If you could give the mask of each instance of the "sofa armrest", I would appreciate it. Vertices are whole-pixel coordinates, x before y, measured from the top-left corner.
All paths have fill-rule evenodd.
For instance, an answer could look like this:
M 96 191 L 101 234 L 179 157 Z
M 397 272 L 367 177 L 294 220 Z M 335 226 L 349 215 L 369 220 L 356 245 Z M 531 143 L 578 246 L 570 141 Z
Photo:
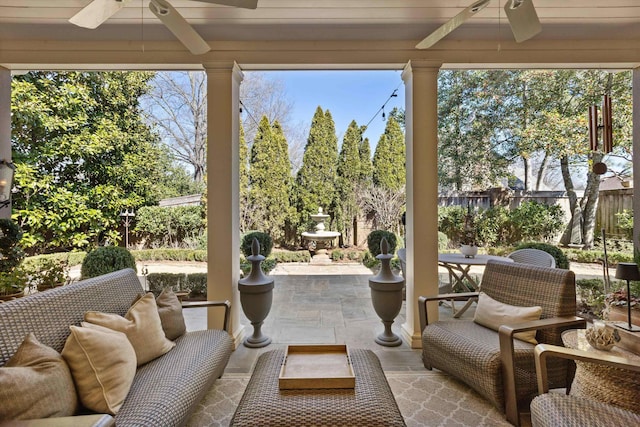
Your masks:
M 519 419 L 516 394 L 515 373 L 515 362 L 513 336 L 515 333 L 541 329 L 555 328 L 560 327 L 567 327 L 586 328 L 586 320 L 576 316 L 571 316 L 567 317 L 555 317 L 509 325 L 500 325 L 499 332 L 500 351 L 503 364 L 503 379 L 505 394 L 505 409 L 507 421 L 519 426 Z
M 0 427 L 110 427 L 115 426 L 115 420 L 111 415 L 105 414 L 92 414 L 90 415 L 84 415 L 65 417 L 56 417 L 39 419 L 23 420 L 15 420 L 4 422 L 0 422 Z
M 432 296 L 421 296 L 418 298 L 418 302 L 420 325 L 421 333 L 428 324 L 428 320 L 427 303 L 430 301 L 440 301 L 444 300 L 465 301 L 471 298 L 477 298 L 479 294 L 478 292 L 467 292 L 463 293 L 454 293 L 440 294 Z
M 231 304 L 227 299 L 223 301 L 196 301 L 182 302 L 183 309 L 186 308 L 212 307 L 224 307 L 224 313 L 223 330 L 229 333 L 228 327 Z
M 621 369 L 625 369 L 637 372 L 640 372 L 640 365 L 634 363 L 630 360 L 625 358 L 608 354 L 587 352 L 583 350 L 574 349 L 548 344 L 538 344 L 534 350 L 534 354 L 536 366 L 538 389 L 540 394 L 547 393 L 549 389 L 547 373 L 547 357 L 554 357 L 577 361 L 595 363 Z

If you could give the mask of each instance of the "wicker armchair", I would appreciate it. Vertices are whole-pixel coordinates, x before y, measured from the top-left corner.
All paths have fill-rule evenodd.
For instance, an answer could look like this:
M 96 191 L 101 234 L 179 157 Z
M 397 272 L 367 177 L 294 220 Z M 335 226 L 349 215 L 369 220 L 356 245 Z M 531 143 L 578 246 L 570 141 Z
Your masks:
M 498 332 L 475 323 L 472 319 L 454 319 L 428 323 L 427 302 L 455 299 L 460 300 L 477 297 L 478 293 L 450 294 L 418 298 L 422 332 L 423 360 L 426 369 L 436 368 L 448 373 L 466 383 L 501 410 L 505 411 L 507 420 L 519 426 L 519 408 L 528 408 L 530 401 L 537 393 L 536 373 L 533 354 L 534 344 L 514 339 L 513 335 L 518 332 L 537 330 L 536 339 L 541 343 L 561 344 L 561 332 L 566 329 L 586 326 L 585 320 L 576 316 L 575 276 L 573 271 L 532 266 L 516 263 L 489 261 L 483 275 L 480 289 L 492 298 L 503 303 L 518 306 L 542 306 L 541 319 L 516 325 L 501 325 Z M 550 380 L 555 387 L 565 387 L 569 374 L 567 361 L 557 361 L 550 365 Z
M 514 262 L 540 266 L 544 267 L 548 267 L 555 268 L 556 266 L 555 258 L 547 252 L 538 249 L 530 248 L 524 248 L 526 249 L 521 249 L 511 252 L 508 257 L 514 260 Z
M 548 393 L 549 389 L 547 377 L 547 358 L 561 358 L 604 365 L 611 369 L 619 369 L 631 372 L 640 373 L 640 366 L 624 358 L 607 355 L 598 355 L 580 350 L 571 349 L 551 345 L 541 344 L 535 347 L 535 359 L 537 372 L 538 386 L 540 394 L 531 403 L 531 419 L 533 427 L 569 427 L 576 426 L 607 427 L 613 425 L 627 426 L 640 425 L 640 412 L 622 408 L 615 405 L 616 396 L 612 396 L 609 402 L 604 402 L 558 393 Z M 640 384 L 636 382 L 635 387 L 631 387 L 626 391 L 632 395 L 624 400 L 637 401 L 640 390 Z

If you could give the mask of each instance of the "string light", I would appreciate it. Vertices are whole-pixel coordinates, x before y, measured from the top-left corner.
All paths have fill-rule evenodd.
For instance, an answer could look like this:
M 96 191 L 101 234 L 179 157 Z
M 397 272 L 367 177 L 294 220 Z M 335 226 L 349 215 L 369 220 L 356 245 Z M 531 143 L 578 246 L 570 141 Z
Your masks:
M 395 88 L 391 94 L 383 104 L 375 113 L 371 118 L 366 125 L 366 127 L 367 129 L 368 128 L 372 121 L 377 117 L 380 112 L 382 112 L 382 117 L 381 115 L 383 122 L 386 118 L 386 115 L 384 110 L 386 105 L 391 99 L 398 96 L 397 92 L 402 82 L 400 82 L 396 88 Z
M 242 100 L 239 100 L 240 108 L 240 113 L 246 112 L 255 124 L 257 126 L 259 126 L 259 123 L 251 113 L 247 107 L 243 104 Z

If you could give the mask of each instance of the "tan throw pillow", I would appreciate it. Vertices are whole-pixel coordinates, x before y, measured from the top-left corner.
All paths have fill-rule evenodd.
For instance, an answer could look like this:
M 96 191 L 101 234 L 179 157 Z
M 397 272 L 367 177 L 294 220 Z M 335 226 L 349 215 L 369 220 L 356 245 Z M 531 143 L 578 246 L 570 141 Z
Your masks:
M 181 303 L 173 291 L 169 288 L 165 288 L 156 299 L 156 302 L 163 330 L 167 339 L 174 340 L 186 333 L 186 327 L 183 315 Z
M 474 322 L 498 332 L 500 325 L 521 323 L 530 321 L 539 320 L 543 309 L 540 306 L 526 307 L 515 306 L 502 303 L 490 297 L 484 293 L 480 292 L 474 318 Z M 535 338 L 536 330 L 514 334 L 515 338 L 534 344 L 538 344 Z
M 166 353 L 174 347 L 175 343 L 167 339 L 163 330 L 154 295 L 152 293 L 148 293 L 133 304 L 124 317 L 114 314 L 90 311 L 85 313 L 84 321 L 125 333 L 135 350 L 138 367 Z
M 39 342 L 33 333 L 29 333 L 15 353 L 0 370 L 0 421 L 70 416 L 74 414 L 78 405 L 76 390 L 70 371 L 63 357 L 55 350 Z
M 70 368 L 81 402 L 86 408 L 96 412 L 115 415 L 123 404 L 133 381 L 136 371 L 136 364 L 135 351 L 124 333 L 119 332 L 95 325 L 81 323 L 85 327 L 70 326 L 71 333 L 67 339 L 62 354 Z

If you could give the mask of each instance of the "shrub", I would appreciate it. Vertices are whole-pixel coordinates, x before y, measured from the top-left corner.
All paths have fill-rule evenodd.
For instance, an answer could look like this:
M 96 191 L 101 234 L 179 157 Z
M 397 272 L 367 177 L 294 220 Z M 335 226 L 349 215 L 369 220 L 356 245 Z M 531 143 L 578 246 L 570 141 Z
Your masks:
M 562 250 L 556 246 L 550 244 L 544 243 L 528 242 L 530 243 L 524 243 L 517 246 L 515 250 L 520 249 L 529 248 L 538 249 L 546 252 L 552 255 L 555 259 L 556 264 L 556 268 L 567 269 L 569 268 L 569 262 L 567 257 Z
M 23 234 L 21 229 L 13 220 L 6 218 L 0 218 L 0 272 L 9 272 L 15 269 L 22 261 L 25 255 L 21 245 L 19 244 Z
M 625 232 L 625 237 L 630 240 L 632 240 L 634 219 L 633 216 L 633 211 L 625 209 L 623 211 L 615 214 L 617 221 L 617 226 Z
M 395 236 L 392 232 L 384 230 L 374 230 L 368 235 L 367 239 L 367 243 L 369 252 L 373 258 L 380 254 L 380 244 L 383 238 L 386 238 L 389 245 L 389 254 L 394 254 L 396 248 L 397 240 Z
M 548 205 L 534 201 L 528 201 L 523 203 L 518 207 L 510 212 L 511 232 L 511 242 L 524 241 L 549 241 L 555 237 L 562 229 L 564 225 L 563 213 L 561 207 L 557 205 Z
M 311 258 L 309 251 L 305 250 L 304 251 L 286 252 L 272 252 L 271 256 L 279 263 L 295 262 L 299 262 L 303 263 L 306 262 L 310 262 Z
M 189 240 L 198 239 L 204 232 L 204 224 L 202 220 L 204 213 L 204 208 L 200 205 L 196 206 L 187 206 L 167 207 L 151 206 L 141 207 L 136 214 L 136 223 L 134 232 L 149 245 L 174 246 L 184 244 L 185 240 Z
M 103 246 L 93 250 L 86 255 L 81 267 L 81 278 L 84 279 L 95 277 L 126 268 L 131 268 L 136 270 L 136 262 L 132 254 L 126 248 L 115 246 Z
M 444 250 L 448 248 L 449 240 L 446 234 L 440 231 L 438 231 L 438 249 L 440 250 Z
M 198 299 L 206 298 L 207 294 L 207 273 L 192 273 L 186 275 L 186 281 L 183 287 L 191 292 L 190 293 L 189 298 L 193 298 Z
M 460 206 L 449 206 L 445 207 L 438 208 L 438 229 L 446 235 L 450 241 L 457 245 L 463 238 L 464 220 L 465 222 L 466 209 Z
M 241 250 L 245 257 L 252 256 L 252 251 L 251 247 L 254 236 L 257 239 L 260 245 L 260 254 L 267 258 L 270 254 L 273 246 L 273 242 L 271 237 L 266 233 L 257 231 L 253 231 L 248 233 L 243 236 L 241 243 Z
M 146 278 L 148 289 L 157 296 L 161 293 L 163 289 L 168 288 L 172 289 L 175 292 L 182 290 L 183 284 L 186 280 L 185 274 L 181 273 L 151 273 L 145 276 Z
M 345 255 L 341 250 L 337 249 L 332 251 L 330 256 L 333 261 L 340 261 L 344 259 Z

